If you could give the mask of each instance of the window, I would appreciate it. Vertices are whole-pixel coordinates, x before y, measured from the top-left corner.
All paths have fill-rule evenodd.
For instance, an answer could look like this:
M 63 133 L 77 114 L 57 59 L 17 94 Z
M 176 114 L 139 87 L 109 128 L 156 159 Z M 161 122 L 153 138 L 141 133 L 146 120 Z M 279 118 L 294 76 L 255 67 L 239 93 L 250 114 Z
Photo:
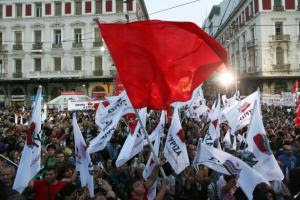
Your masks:
M 62 3 L 60 2 L 55 2 L 55 16 L 61 16 L 62 14 Z
M 6 17 L 12 17 L 12 5 L 6 5 Z
M 54 29 L 54 43 L 57 44 L 61 44 L 61 30 L 60 29 L 56 29 L 55 31 Z
M 17 45 L 21 45 L 22 43 L 22 32 L 20 31 L 15 31 L 15 44 Z
M 281 47 L 277 47 L 276 50 L 276 64 L 278 65 L 282 65 L 284 62 L 284 58 L 283 49 Z
M 250 7 L 249 5 L 250 13 L 250 17 L 253 17 L 254 15 L 254 9 L 253 2 L 254 1 L 250 2 Z
M 243 10 L 241 18 L 242 22 L 242 25 L 244 25 L 245 20 L 245 16 L 244 18 L 245 14 Z
M 71 3 L 70 2 L 66 2 L 65 5 L 65 14 L 71 14 Z
M 61 58 L 59 57 L 54 57 L 54 70 L 57 71 L 61 71 Z
M 122 13 L 123 11 L 123 0 L 116 0 L 116 12 L 118 13 Z
M 283 22 L 275 22 L 275 34 L 276 36 L 281 35 L 283 35 Z
M 246 45 L 246 35 L 244 33 L 242 36 L 243 43 L 243 47 L 247 46 Z
M 37 43 L 41 43 L 42 40 L 41 35 L 42 35 L 41 30 L 35 30 L 34 33 L 34 42 Z
M 35 13 L 36 17 L 42 17 L 42 4 L 40 3 L 36 3 L 35 6 Z
M 41 58 L 36 58 L 34 59 L 34 63 L 35 69 L 33 70 L 37 71 L 41 71 Z
M 74 30 L 75 40 L 76 45 L 77 44 L 81 43 L 81 38 L 82 40 L 81 36 L 82 37 L 81 29 L 76 29 Z
M 3 41 L 2 31 L 1 33 L 0 31 L 0 47 L 2 45 Z
M 31 4 L 26 4 L 25 9 L 25 15 L 27 16 L 31 16 Z
M 281 0 L 274 0 L 274 6 L 282 6 L 282 4 Z
M 91 1 L 87 1 L 86 3 L 85 1 L 85 13 L 91 13 Z
M 254 41 L 255 39 L 255 32 L 253 27 L 251 30 L 250 28 L 251 34 L 251 40 Z
M 45 6 L 45 14 L 47 15 L 51 15 L 51 3 L 46 3 Z
M 94 47 L 99 47 L 103 45 L 101 36 L 100 32 L 98 28 L 95 28 L 95 43 Z
M 282 0 L 274 0 L 274 5 L 273 10 L 276 11 L 283 11 L 283 9 Z
M 95 5 L 95 13 L 98 14 L 102 14 L 102 0 L 96 0 Z
M 95 56 L 95 71 L 99 71 L 98 72 L 102 71 L 102 56 Z
M 258 13 L 259 9 L 259 1 L 258 0 L 254 0 L 255 13 Z
M 106 6 L 105 9 L 106 7 L 105 11 L 108 12 L 112 12 L 112 0 L 106 0 L 105 4 L 106 2 Z
M 22 17 L 22 4 L 16 4 L 16 17 L 18 18 Z
M 295 0 L 285 0 L 285 5 L 286 9 L 290 10 L 294 10 L 295 8 Z
M 0 19 L 3 18 L 3 12 L 2 9 L 3 11 L 3 6 L 4 5 L 0 4 Z
M 81 70 L 81 57 L 77 56 L 78 57 L 74 57 L 74 70 Z
M 20 59 L 15 59 L 15 73 L 17 74 L 21 74 L 22 72 L 22 60 Z
M 75 15 L 82 15 L 82 2 L 79 0 L 77 0 L 75 3 Z
M 127 0 L 127 7 L 128 11 L 133 11 L 133 0 Z

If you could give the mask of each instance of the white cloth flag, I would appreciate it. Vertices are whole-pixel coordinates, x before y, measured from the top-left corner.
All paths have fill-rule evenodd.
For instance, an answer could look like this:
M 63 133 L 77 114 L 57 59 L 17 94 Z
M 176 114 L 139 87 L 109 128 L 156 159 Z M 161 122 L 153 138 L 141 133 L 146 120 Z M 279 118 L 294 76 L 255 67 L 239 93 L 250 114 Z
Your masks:
M 205 158 L 194 158 L 200 160 L 199 164 L 203 164 L 212 169 L 223 174 L 225 169 L 226 173 L 236 178 L 238 184 L 241 188 L 247 197 L 247 198 L 251 200 L 254 196 L 252 194 L 255 188 L 258 184 L 263 183 L 269 184 L 267 180 L 263 176 L 253 169 L 242 160 L 232 155 L 225 152 L 209 146 L 202 143 L 201 146 L 200 151 L 206 151 L 199 154 L 205 156 Z
M 157 126 L 156 127 L 149 136 L 149 138 L 151 142 L 155 141 L 155 138 L 156 140 L 158 134 L 163 131 L 166 119 L 166 112 L 163 110 L 161 113 L 160 120 Z M 145 138 L 144 140 L 144 146 L 149 144 L 148 143 L 148 142 Z
M 18 124 L 18 116 L 15 114 L 14 113 L 15 118 L 14 122 L 15 120 L 15 124 Z
M 119 112 L 115 114 L 114 118 L 109 119 L 111 120 L 106 121 L 106 125 L 102 124 L 103 127 L 100 132 L 95 138 L 91 140 L 87 149 L 87 152 L 90 154 L 101 150 L 104 149 L 107 144 L 110 140 L 112 136 L 115 131 L 119 121 L 122 116 L 123 110 L 124 109 L 119 109 Z
M 260 95 L 259 96 L 259 91 L 257 91 L 253 93 L 245 98 L 234 105 L 227 108 L 223 110 L 223 114 L 228 122 L 230 127 L 231 127 L 233 133 L 237 130 L 242 128 L 246 126 L 250 123 L 251 115 L 251 114 L 255 100 L 259 99 Z
M 188 165 L 189 167 L 189 160 L 185 143 L 185 133 L 183 132 L 179 117 L 178 110 L 177 108 L 174 108 L 174 111 L 171 124 L 168 133 L 164 149 L 164 155 L 166 159 L 170 164 L 174 170 L 176 174 L 178 174 L 182 172 Z
M 202 89 L 202 84 L 198 86 L 198 87 L 194 89 L 191 99 L 187 101 L 183 102 L 175 102 L 171 104 L 173 107 L 177 107 L 179 109 L 185 106 L 192 107 L 190 106 L 196 105 L 199 99 L 201 100 L 205 98 L 204 97 Z
M 162 135 L 164 129 L 165 119 L 165 111 L 162 111 L 159 124 L 157 126 L 153 132 L 154 133 L 155 131 L 156 135 L 154 146 L 154 151 L 157 157 L 158 157 L 159 150 L 160 144 L 161 135 Z M 143 177 L 146 181 L 151 174 L 153 170 L 157 164 L 157 163 L 154 157 L 153 152 L 151 152 L 150 156 L 144 169 L 143 173 Z
M 156 194 L 157 184 L 158 181 L 156 180 L 150 188 L 147 195 L 147 200 L 154 200 L 156 198 Z
M 77 113 L 73 113 L 73 118 L 72 122 L 74 135 L 75 150 L 76 162 L 76 170 L 80 172 L 81 187 L 83 187 L 87 186 L 88 187 L 90 196 L 92 197 L 94 196 L 94 192 L 93 171 L 93 165 L 91 161 L 90 157 L 87 151 L 86 150 L 86 144 L 79 127 L 77 123 L 76 114 Z
M 284 176 L 270 148 L 268 137 L 267 138 L 263 123 L 262 118 L 259 101 L 256 101 L 252 113 L 252 119 L 250 123 L 247 136 L 246 141 L 248 145 L 247 150 L 253 153 L 255 157 L 258 162 L 253 167 L 255 170 L 265 177 L 268 181 L 279 180 L 283 180 Z
M 132 113 L 134 113 L 132 106 L 126 92 L 124 90 L 115 100 L 115 101 L 110 102 L 109 106 L 105 107 L 105 109 L 97 114 L 97 119 L 96 124 L 102 129 L 104 125 L 105 127 L 106 122 L 110 120 L 114 117 L 116 113 L 118 113 L 121 108 L 123 110 L 123 114 Z
M 21 114 L 20 119 L 20 124 L 23 125 L 23 116 Z
M 96 125 L 100 128 L 102 126 L 101 123 L 101 119 L 99 118 L 101 114 L 101 112 L 103 112 L 105 108 L 104 104 L 103 106 L 103 101 L 99 101 L 99 103 L 98 107 L 96 111 L 95 117 L 95 121 Z
M 26 143 L 23 150 L 16 176 L 13 186 L 13 189 L 21 193 L 28 185 L 28 182 L 40 171 L 41 159 L 41 100 L 42 88 L 43 87 L 39 86 L 36 97 L 32 113 L 32 117 L 29 129 L 27 134 L 27 138 Z
M 43 107 L 41 121 L 42 119 L 42 123 L 44 123 L 44 122 L 47 118 L 47 104 L 45 103 Z
M 116 161 L 116 166 L 119 167 L 125 163 L 143 150 L 143 143 L 145 136 L 142 128 L 140 123 L 138 122 L 134 130 L 134 133 L 129 133 Z M 147 112 L 147 108 L 143 108 L 138 111 L 139 115 L 144 127 L 146 126 L 146 120 Z

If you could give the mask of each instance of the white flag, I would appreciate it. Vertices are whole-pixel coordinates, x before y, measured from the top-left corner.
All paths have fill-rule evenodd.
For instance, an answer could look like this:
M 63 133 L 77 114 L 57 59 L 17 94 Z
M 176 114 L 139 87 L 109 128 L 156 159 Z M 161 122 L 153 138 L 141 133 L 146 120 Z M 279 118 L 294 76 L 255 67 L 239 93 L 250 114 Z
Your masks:
M 23 125 L 23 116 L 21 114 L 20 120 L 20 124 Z
M 14 122 L 15 120 L 15 124 L 18 124 L 18 116 L 15 114 L 14 113 L 15 118 Z
M 252 112 L 252 119 L 250 123 L 246 141 L 248 145 L 247 149 L 254 154 L 255 157 L 258 162 L 252 167 L 262 175 L 269 181 L 278 180 L 283 180 L 284 176 L 270 148 L 268 137 L 267 138 L 263 123 L 260 109 L 260 105 L 259 101 L 256 101 Z
M 158 180 L 156 180 L 150 188 L 147 195 L 147 200 L 154 200 L 156 197 L 156 192 L 157 184 Z
M 157 126 L 153 132 L 157 133 L 156 134 L 156 136 L 154 146 L 154 151 L 157 157 L 158 157 L 159 150 L 160 144 L 161 136 L 164 130 L 165 118 L 165 111 L 162 111 L 159 124 Z M 157 163 L 154 157 L 153 152 L 151 152 L 150 156 L 144 169 L 143 173 L 143 177 L 146 181 L 151 174 L 153 170 L 157 164 Z
M 257 91 L 248 96 L 244 99 L 240 101 L 234 105 L 227 108 L 228 109 L 223 110 L 223 113 L 228 122 L 230 127 L 231 127 L 232 131 L 233 132 L 246 126 L 250 123 L 251 115 L 251 114 L 255 100 L 259 99 L 260 95 L 259 96 L 259 91 Z
M 155 141 L 155 138 L 156 140 L 158 133 L 159 135 L 161 131 L 162 132 L 164 128 L 166 117 L 166 112 L 164 111 L 161 112 L 160 120 L 157 126 L 156 127 L 149 136 L 149 138 L 151 142 Z M 145 138 L 144 141 L 144 146 L 148 145 L 148 142 Z
M 95 138 L 90 141 L 87 151 L 90 154 L 101 150 L 104 149 L 107 144 L 110 140 L 117 127 L 119 121 L 122 116 L 123 110 L 124 109 L 119 109 L 119 112 L 115 114 L 115 116 L 109 120 L 105 122 L 105 126 L 103 123 L 102 125 L 103 127 L 100 132 Z
M 28 185 L 28 182 L 40 171 L 41 159 L 41 100 L 42 88 L 43 87 L 39 86 L 34 104 L 34 107 L 32 113 L 32 117 L 29 129 L 27 135 L 27 139 L 22 154 L 13 187 L 13 189 L 21 193 Z
M 77 113 L 73 113 L 73 118 L 72 122 L 74 135 L 75 150 L 76 162 L 76 170 L 80 172 L 81 187 L 83 187 L 87 186 L 88 187 L 90 196 L 93 197 L 94 195 L 93 171 L 93 165 L 91 161 L 90 157 L 86 149 L 87 148 L 86 144 L 79 127 L 77 123 L 76 114 Z
M 41 121 L 42 119 L 42 123 L 44 123 L 44 122 L 47 118 L 47 104 L 45 103 L 43 107 Z
M 116 161 L 116 166 L 118 167 L 122 165 L 139 153 L 143 150 L 143 143 L 145 136 L 142 128 L 140 123 L 138 121 L 137 124 L 135 128 L 133 133 L 129 133 Z M 147 112 L 147 108 L 143 108 L 138 111 L 138 112 L 144 127 L 146 126 L 146 120 Z
M 171 124 L 168 133 L 164 149 L 164 155 L 166 159 L 170 164 L 174 170 L 176 174 L 178 174 L 184 170 L 188 165 L 189 167 L 189 160 L 185 143 L 185 133 L 183 132 L 179 117 L 178 111 L 175 107 L 174 111 Z
M 95 118 L 95 122 L 98 127 L 101 128 L 102 124 L 101 123 L 101 119 L 99 118 L 101 114 L 101 112 L 103 112 L 105 108 L 105 107 L 102 102 L 104 101 L 99 101 L 99 103 L 98 107 L 96 111 Z
M 198 164 L 203 164 L 212 169 L 223 174 L 225 169 L 226 173 L 236 178 L 238 184 L 241 188 L 247 197 L 247 198 L 251 200 L 253 198 L 252 194 L 255 188 L 258 184 L 263 183 L 269 184 L 267 180 L 263 176 L 253 169 L 242 160 L 230 154 L 212 147 L 202 143 L 201 146 L 200 151 L 206 151 L 199 154 L 205 156 L 205 158 L 194 158 L 202 161 Z M 194 163 L 197 164 L 199 163 Z

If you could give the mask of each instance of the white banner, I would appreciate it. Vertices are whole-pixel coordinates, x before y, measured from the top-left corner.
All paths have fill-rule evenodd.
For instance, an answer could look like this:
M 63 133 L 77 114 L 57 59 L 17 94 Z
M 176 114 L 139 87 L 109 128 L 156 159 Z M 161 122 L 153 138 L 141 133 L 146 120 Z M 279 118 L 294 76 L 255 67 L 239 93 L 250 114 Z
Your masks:
M 262 94 L 262 98 L 261 100 L 263 104 L 278 106 L 296 106 L 295 100 L 293 95 L 290 93 L 285 92 L 282 96 L 277 94 L 273 95 L 274 94 Z
M 68 111 L 81 110 L 89 110 L 94 109 L 94 104 L 99 103 L 99 101 L 79 101 L 81 102 L 75 101 L 68 101 Z

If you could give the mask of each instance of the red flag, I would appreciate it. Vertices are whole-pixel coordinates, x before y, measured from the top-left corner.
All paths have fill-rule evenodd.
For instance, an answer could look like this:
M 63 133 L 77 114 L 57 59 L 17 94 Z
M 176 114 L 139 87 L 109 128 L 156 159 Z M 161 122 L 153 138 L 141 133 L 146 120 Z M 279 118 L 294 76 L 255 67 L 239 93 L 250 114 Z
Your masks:
M 294 93 L 298 92 L 298 80 L 296 80 L 292 86 L 292 90 L 291 88 L 292 93 Z
M 227 61 L 227 52 L 219 43 L 193 23 L 189 22 L 176 22 L 153 20 L 148 21 L 141 21 L 125 24 L 102 24 L 98 23 L 102 35 L 116 65 L 119 75 L 134 108 L 141 108 L 146 106 L 152 109 L 164 109 L 173 102 L 180 101 L 186 101 L 191 98 L 193 90 L 206 80 L 211 73 Z
M 115 94 L 116 96 L 120 94 L 121 92 L 125 90 L 123 85 L 120 80 L 118 73 L 116 73 L 115 82 Z

